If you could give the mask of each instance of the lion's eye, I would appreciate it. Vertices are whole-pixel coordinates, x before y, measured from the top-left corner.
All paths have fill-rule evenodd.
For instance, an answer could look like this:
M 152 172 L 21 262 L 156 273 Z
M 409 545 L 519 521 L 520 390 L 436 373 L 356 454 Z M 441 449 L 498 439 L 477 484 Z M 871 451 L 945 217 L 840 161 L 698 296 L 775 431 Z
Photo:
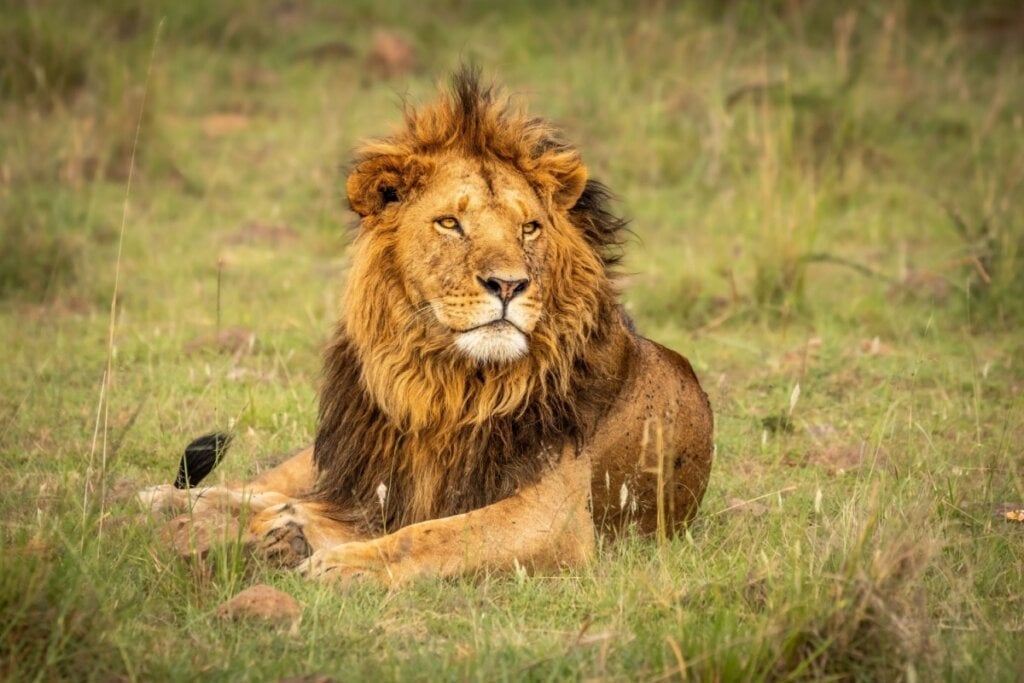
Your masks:
M 462 233 L 462 229 L 460 223 L 456 218 L 449 216 L 435 219 L 434 225 L 442 229 Z
M 539 221 L 531 221 L 526 223 L 522 227 L 522 232 L 524 236 L 529 237 L 539 232 L 541 228 L 541 225 Z

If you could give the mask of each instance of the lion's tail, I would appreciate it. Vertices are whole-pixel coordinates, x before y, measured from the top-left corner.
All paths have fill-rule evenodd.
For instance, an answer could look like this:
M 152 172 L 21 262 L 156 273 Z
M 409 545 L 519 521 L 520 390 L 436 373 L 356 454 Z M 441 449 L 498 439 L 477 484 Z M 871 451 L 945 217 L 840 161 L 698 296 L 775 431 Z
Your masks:
M 180 463 L 177 477 L 174 482 L 174 487 L 180 489 L 190 488 L 197 485 L 219 464 L 227 450 L 232 438 L 232 434 L 215 432 L 200 437 L 191 442 L 186 448 Z

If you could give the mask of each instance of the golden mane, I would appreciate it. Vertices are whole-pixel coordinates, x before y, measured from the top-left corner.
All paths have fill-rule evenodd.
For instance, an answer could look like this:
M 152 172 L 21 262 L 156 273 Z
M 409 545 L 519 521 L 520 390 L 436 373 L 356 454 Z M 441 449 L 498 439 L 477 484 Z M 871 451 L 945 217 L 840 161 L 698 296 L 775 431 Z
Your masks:
M 589 178 L 578 153 L 544 120 L 527 116 L 491 87 L 482 87 L 477 72 L 464 69 L 454 77 L 451 91 L 433 106 L 405 110 L 405 128 L 391 137 L 371 141 L 359 150 L 347 186 L 351 208 L 362 217 L 344 300 L 344 314 L 326 354 L 314 459 L 318 472 L 317 497 L 351 521 L 370 529 L 391 531 L 408 524 L 484 507 L 535 481 L 566 444 L 581 445 L 617 393 L 627 339 L 625 319 L 616 302 L 612 273 L 626 223 L 605 210 L 608 190 Z M 504 164 L 518 171 L 531 184 L 553 220 L 548 253 L 550 283 L 544 289 L 546 312 L 530 336 L 529 354 L 512 363 L 482 366 L 458 354 L 436 334 L 401 287 L 401 273 L 395 257 L 402 203 L 428 184 L 437 159 L 454 154 L 485 164 Z M 387 488 L 383 504 L 376 493 L 382 483 Z

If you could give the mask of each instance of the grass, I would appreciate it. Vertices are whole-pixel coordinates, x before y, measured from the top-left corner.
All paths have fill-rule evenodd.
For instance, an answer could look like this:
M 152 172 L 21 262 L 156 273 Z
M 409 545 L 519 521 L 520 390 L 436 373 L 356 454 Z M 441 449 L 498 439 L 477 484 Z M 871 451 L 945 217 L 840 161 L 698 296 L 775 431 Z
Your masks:
M 1024 665 L 1024 527 L 999 519 L 1000 504 L 1024 504 L 1024 341 L 1024 118 L 1024 17 L 1014 3 L 876 2 L 841 11 L 829 3 L 548 3 L 405 6 L 374 3 L 133 3 L 14 3 L 0 13 L 0 323 L 7 359 L 0 369 L 0 467 L 8 492 L 0 500 L 0 677 L 15 679 L 276 679 L 319 673 L 346 679 L 799 679 L 1016 680 Z M 238 437 L 220 476 L 235 479 L 313 438 L 319 353 L 335 317 L 349 227 L 339 166 L 357 140 L 397 122 L 400 96 L 421 101 L 460 59 L 475 60 L 578 140 L 593 173 L 615 188 L 637 234 L 627 256 L 624 298 L 643 332 L 691 358 L 717 411 L 717 459 L 702 514 L 686 536 L 661 545 L 632 538 L 606 547 L 590 568 L 545 577 L 487 576 L 421 584 L 394 594 L 366 587 L 341 594 L 244 561 L 228 548 L 199 568 L 172 560 L 135 515 L 130 494 L 140 486 L 171 481 L 182 445 L 199 433 L 230 428 Z M 106 468 L 92 452 L 127 169 L 155 32 L 161 20 L 123 244 L 109 393 Z M 297 630 L 220 622 L 212 613 L 223 600 L 258 580 L 289 590 L 304 606 Z M 376 29 L 397 29 L 419 50 L 420 70 L 385 82 L 368 74 L 365 57 Z M 217 346 L 208 340 L 231 326 L 245 342 Z

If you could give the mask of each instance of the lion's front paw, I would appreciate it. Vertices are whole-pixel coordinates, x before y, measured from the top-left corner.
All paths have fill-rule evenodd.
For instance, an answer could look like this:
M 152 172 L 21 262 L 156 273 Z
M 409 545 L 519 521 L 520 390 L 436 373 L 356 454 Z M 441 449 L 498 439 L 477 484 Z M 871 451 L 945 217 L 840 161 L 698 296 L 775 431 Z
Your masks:
M 286 566 L 294 566 L 311 555 L 312 550 L 306 537 L 303 528 L 299 523 L 292 521 L 273 529 L 265 535 L 260 550 L 263 554 Z
M 355 583 L 368 582 L 390 585 L 392 577 L 390 572 L 370 543 L 354 542 L 317 551 L 298 566 L 297 571 L 305 578 L 334 583 L 346 587 Z
M 305 519 L 289 504 L 270 508 L 259 515 L 251 522 L 247 546 L 254 553 L 277 565 L 285 567 L 293 567 L 310 556 L 313 551 L 305 532 Z

